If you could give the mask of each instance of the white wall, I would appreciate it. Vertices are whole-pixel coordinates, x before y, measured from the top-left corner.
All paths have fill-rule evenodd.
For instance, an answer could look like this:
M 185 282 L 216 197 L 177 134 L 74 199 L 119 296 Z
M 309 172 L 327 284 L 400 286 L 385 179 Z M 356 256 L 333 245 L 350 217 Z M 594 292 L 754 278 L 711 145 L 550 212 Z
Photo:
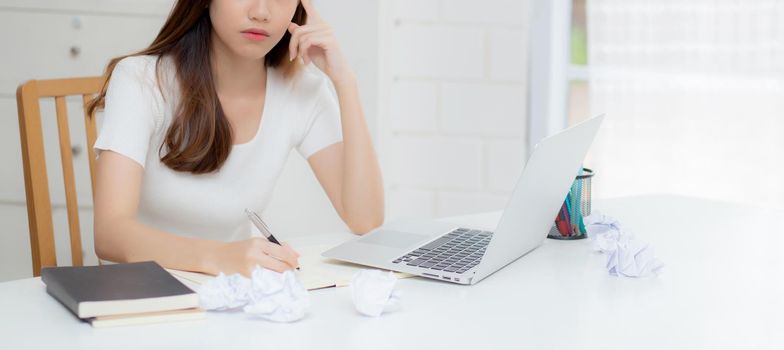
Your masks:
M 382 44 L 382 113 L 379 122 L 382 164 L 388 191 L 388 218 L 448 216 L 503 208 L 525 159 L 528 0 L 389 0 L 384 3 Z

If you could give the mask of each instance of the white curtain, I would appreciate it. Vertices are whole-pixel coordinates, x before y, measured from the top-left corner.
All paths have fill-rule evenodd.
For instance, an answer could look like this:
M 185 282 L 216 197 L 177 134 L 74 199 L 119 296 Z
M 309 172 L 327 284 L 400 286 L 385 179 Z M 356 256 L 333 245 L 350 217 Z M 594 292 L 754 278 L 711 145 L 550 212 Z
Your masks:
M 590 164 L 596 168 L 595 189 L 597 196 L 605 197 L 649 193 L 668 193 L 784 207 L 784 1 L 742 0 L 588 0 L 587 18 L 588 22 L 591 108 L 593 113 L 605 113 L 608 117 L 590 156 Z

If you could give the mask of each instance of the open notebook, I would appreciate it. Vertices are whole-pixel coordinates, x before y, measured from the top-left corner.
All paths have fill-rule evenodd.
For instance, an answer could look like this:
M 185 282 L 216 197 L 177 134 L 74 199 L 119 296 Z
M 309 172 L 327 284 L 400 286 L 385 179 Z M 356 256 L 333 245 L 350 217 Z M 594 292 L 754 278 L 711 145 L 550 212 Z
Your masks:
M 358 265 L 339 261 L 327 258 L 321 256 L 321 253 L 331 248 L 331 245 L 314 245 L 296 248 L 300 254 L 299 260 L 301 269 L 295 272 L 300 281 L 307 290 L 312 290 L 331 287 L 340 287 L 349 285 L 354 274 L 365 267 Z M 185 284 L 195 290 L 200 285 L 214 276 L 200 273 L 169 269 L 165 269 L 171 274 Z M 395 272 L 395 276 L 399 278 L 407 278 L 414 275 Z

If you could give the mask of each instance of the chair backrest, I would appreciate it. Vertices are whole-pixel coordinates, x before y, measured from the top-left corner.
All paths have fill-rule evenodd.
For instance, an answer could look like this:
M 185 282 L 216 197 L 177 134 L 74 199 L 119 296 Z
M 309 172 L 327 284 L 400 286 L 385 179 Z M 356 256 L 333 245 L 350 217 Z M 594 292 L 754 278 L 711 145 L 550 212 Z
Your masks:
M 82 259 L 81 238 L 73 161 L 66 103 L 66 96 L 81 96 L 85 121 L 90 177 L 93 192 L 95 188 L 94 170 L 95 156 L 92 147 L 96 139 L 95 117 L 86 114 L 86 104 L 99 92 L 105 81 L 105 77 L 88 77 L 84 78 L 44 80 L 31 80 L 19 86 L 17 90 L 17 102 L 25 185 L 33 269 L 34 276 L 39 276 L 42 267 L 57 266 L 52 217 L 52 211 L 44 153 L 44 141 L 40 108 L 40 98 L 54 98 L 59 138 L 59 147 L 61 159 L 70 239 L 70 247 L 73 266 L 83 265 Z

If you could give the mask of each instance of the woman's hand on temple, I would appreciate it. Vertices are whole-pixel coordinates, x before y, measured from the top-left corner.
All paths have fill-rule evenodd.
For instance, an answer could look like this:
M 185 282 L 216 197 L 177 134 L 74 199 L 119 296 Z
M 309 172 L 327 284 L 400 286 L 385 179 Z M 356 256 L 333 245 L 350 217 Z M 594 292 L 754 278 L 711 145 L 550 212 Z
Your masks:
M 300 57 L 306 65 L 312 62 L 331 79 L 335 85 L 345 82 L 352 82 L 354 77 L 340 49 L 332 29 L 322 18 L 314 8 L 311 0 L 300 0 L 307 14 L 307 23 L 301 26 L 294 23 L 290 24 L 288 29 L 291 34 L 291 38 L 289 44 L 290 60 Z

